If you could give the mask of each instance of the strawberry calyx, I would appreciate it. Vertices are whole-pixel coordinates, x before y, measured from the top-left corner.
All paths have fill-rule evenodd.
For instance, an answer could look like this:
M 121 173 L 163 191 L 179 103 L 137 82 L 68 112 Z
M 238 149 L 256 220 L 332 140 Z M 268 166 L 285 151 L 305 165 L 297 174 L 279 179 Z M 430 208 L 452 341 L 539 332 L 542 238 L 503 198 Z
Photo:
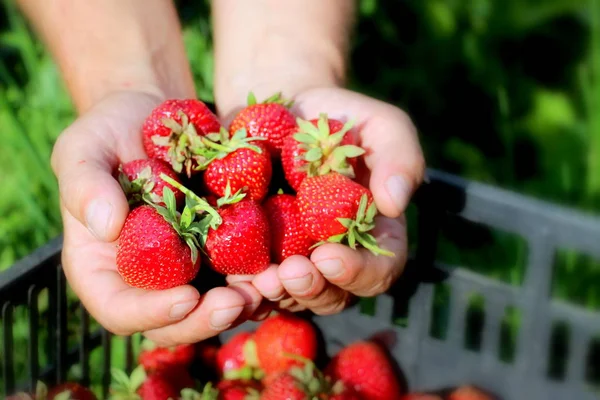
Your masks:
M 304 391 L 308 398 L 317 398 L 321 395 L 330 393 L 331 389 L 331 384 L 329 378 L 324 375 L 316 366 L 312 360 L 290 353 L 284 353 L 284 356 L 288 358 L 294 359 L 303 363 L 303 367 L 295 366 L 290 368 L 287 373 L 294 378 L 299 388 Z
M 202 136 L 199 135 L 194 125 L 190 122 L 188 117 L 183 111 L 179 110 L 176 114 L 180 117 L 181 123 L 179 123 L 172 118 L 163 118 L 161 122 L 166 127 L 171 130 L 170 135 L 166 136 L 156 135 L 151 138 L 156 145 L 169 147 L 167 153 L 173 169 L 180 174 L 185 167 L 186 176 L 190 177 L 196 165 L 200 165 L 206 163 L 206 158 L 202 150 Z
M 292 137 L 298 142 L 298 148 L 304 151 L 297 157 L 304 162 L 298 169 L 301 171 L 306 172 L 309 177 L 324 175 L 332 171 L 337 172 L 349 178 L 355 178 L 355 172 L 352 166 L 348 163 L 348 159 L 358 157 L 364 154 L 365 150 L 359 146 L 351 145 L 341 145 L 346 134 L 351 130 L 354 125 L 354 121 L 352 120 L 343 125 L 342 129 L 335 133 L 331 134 L 327 115 L 322 113 L 319 118 L 316 126 L 312 123 L 297 117 L 297 122 L 299 129 Z
M 246 129 L 243 128 L 237 131 L 232 136 L 225 128 L 221 128 L 220 132 L 210 133 L 201 138 L 202 147 L 198 148 L 197 152 L 202 154 L 204 158 L 203 162 L 198 164 L 195 170 L 203 170 L 207 168 L 210 163 L 216 159 L 221 159 L 238 150 L 244 148 L 250 149 L 258 153 L 262 153 L 263 149 L 253 144 L 254 141 L 267 140 L 263 137 L 256 137 L 248 136 Z
M 181 213 L 176 210 L 176 201 L 173 192 L 168 186 L 163 187 L 163 201 L 165 206 L 159 205 L 155 203 L 147 203 L 151 206 L 168 222 L 190 249 L 193 264 L 197 261 L 199 255 L 199 251 L 202 247 L 201 243 L 207 234 L 209 228 L 220 221 L 220 217 L 216 211 L 204 200 L 187 195 L 186 200 L 186 205 Z M 162 174 L 160 178 L 172 184 L 175 183 L 180 186 L 178 189 L 187 189 L 166 175 Z M 205 212 L 211 217 L 209 218 L 203 218 L 195 220 L 197 214 Z M 212 218 L 212 213 L 216 214 L 217 220 Z
M 110 387 L 111 395 L 111 400 L 142 400 L 141 396 L 137 392 L 146 379 L 147 375 L 142 365 L 138 365 L 132 372 L 130 376 L 120 369 L 114 368 L 111 369 L 112 383 Z
M 242 189 L 238 190 L 236 193 L 232 194 L 231 191 L 231 186 L 228 180 L 225 190 L 224 196 L 217 199 L 217 207 L 220 208 L 226 205 L 231 205 L 239 202 L 246 197 L 246 193 L 243 193 Z
M 138 173 L 135 179 L 131 180 L 128 177 L 123 171 L 121 165 L 119 168 L 118 181 L 128 200 L 129 206 L 134 206 L 144 202 L 152 202 L 156 203 L 161 201 L 160 196 L 158 196 L 152 192 L 155 186 L 155 182 L 152 179 L 152 168 L 148 166 Z
M 289 100 L 282 97 L 282 93 L 278 92 L 269 97 L 261 102 L 258 102 L 253 92 L 249 92 L 247 99 L 247 106 L 251 106 L 259 104 L 280 104 L 289 109 L 293 106 L 294 103 L 293 100 Z
M 204 387 L 201 393 L 194 389 L 190 388 L 185 388 L 180 391 L 181 400 L 217 400 L 219 396 L 219 390 L 213 387 L 211 382 L 208 382 Z
M 376 239 L 369 233 L 375 226 L 374 219 L 378 212 L 374 201 L 367 208 L 368 202 L 368 198 L 367 194 L 362 194 L 355 219 L 345 218 L 338 218 L 338 221 L 346 228 L 346 232 L 332 236 L 325 241 L 317 242 L 312 248 L 322 245 L 327 242 L 336 243 L 345 243 L 353 249 L 357 249 L 357 243 L 369 250 L 376 255 L 383 255 L 393 257 L 394 253 L 380 248 L 377 243 Z
M 243 367 L 236 369 L 231 369 L 224 372 L 223 377 L 227 380 L 261 380 L 265 375 L 264 371 L 260 367 L 257 353 L 256 342 L 252 339 L 248 339 L 244 344 L 242 350 L 245 365 Z

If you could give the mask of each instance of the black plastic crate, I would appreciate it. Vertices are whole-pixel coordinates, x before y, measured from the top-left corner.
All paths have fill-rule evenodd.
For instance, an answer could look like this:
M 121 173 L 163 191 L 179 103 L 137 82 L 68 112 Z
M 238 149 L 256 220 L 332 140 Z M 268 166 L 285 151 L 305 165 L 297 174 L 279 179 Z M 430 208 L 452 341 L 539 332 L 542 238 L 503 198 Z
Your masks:
M 329 354 L 333 354 L 345 344 L 374 335 L 385 336 L 392 353 L 399 363 L 411 390 L 436 390 L 471 382 L 506 400 L 567 399 L 589 400 L 600 398 L 589 377 L 591 345 L 600 332 L 600 315 L 579 307 L 551 299 L 550 290 L 557 249 L 566 248 L 600 259 L 600 219 L 484 185 L 466 181 L 444 173 L 429 170 L 429 180 L 414 197 L 418 217 L 416 246 L 403 277 L 388 293 L 377 297 L 373 314 L 356 305 L 337 315 L 312 318 L 323 333 Z M 5 393 L 12 393 L 17 387 L 33 388 L 38 377 L 52 384 L 64 380 L 69 366 L 79 364 L 83 382 L 88 383 L 90 374 L 89 357 L 92 350 L 101 346 L 103 355 L 103 387 L 106 392 L 110 377 L 110 334 L 101 329 L 90 333 L 90 318 L 80 304 L 76 314 L 67 309 L 66 284 L 60 265 L 61 238 L 57 238 L 0 275 L 0 303 L 3 339 L 0 365 Z M 450 218 L 458 218 L 514 234 L 524 239 L 528 247 L 527 267 L 521 285 L 511 285 L 484 277 L 459 266 L 443 265 L 437 261 L 436 252 L 442 225 Z M 564 320 L 570 331 L 567 342 L 568 352 L 564 376 L 555 380 L 548 376 L 553 323 Z M 442 281 L 450 288 L 447 334 L 443 339 L 434 338 L 431 333 L 434 287 Z M 499 357 L 502 320 L 507 307 L 515 307 L 521 315 L 514 357 L 509 363 Z M 479 347 L 476 351 L 465 347 L 466 323 L 470 298 L 474 292 L 484 298 L 484 318 L 480 323 Z M 27 349 L 15 348 L 13 340 L 13 309 L 25 305 L 27 310 L 29 341 Z M 37 296 L 43 288 L 48 290 L 48 310 L 42 317 L 48 328 L 47 339 L 41 344 L 38 339 L 41 318 L 37 307 Z M 14 355 L 27 352 L 29 380 L 15 383 Z M 67 349 L 67 320 L 75 315 L 79 318 L 78 345 Z M 126 366 L 130 371 L 133 363 L 132 340 L 127 337 Z M 38 356 L 40 344 L 50 353 L 47 365 L 41 365 Z M 236 332 L 253 328 L 254 323 L 249 322 L 222 335 L 225 339 Z M 404 325 L 393 324 L 396 314 L 405 314 Z

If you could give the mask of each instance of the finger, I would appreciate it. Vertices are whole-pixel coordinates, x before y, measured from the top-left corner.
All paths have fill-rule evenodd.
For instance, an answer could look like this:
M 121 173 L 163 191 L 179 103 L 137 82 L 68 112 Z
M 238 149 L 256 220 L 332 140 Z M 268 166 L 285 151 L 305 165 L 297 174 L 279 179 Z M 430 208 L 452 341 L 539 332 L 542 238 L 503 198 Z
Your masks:
M 64 211 L 65 230 L 64 247 L 62 256 L 65 274 L 72 288 L 90 313 L 106 329 L 118 335 L 127 335 L 172 324 L 181 320 L 197 306 L 200 296 L 196 289 L 187 285 L 161 291 L 150 291 L 129 287 L 114 268 L 116 249 L 114 244 L 94 241 L 89 232 L 74 219 L 68 212 Z
M 394 257 L 376 255 L 365 249 L 354 250 L 347 246 L 339 244 L 329 243 L 316 248 L 311 255 L 311 260 L 317 268 L 329 282 L 358 296 L 374 296 L 387 291 L 390 287 L 401 274 L 406 263 L 407 249 L 404 223 L 404 218 L 391 219 L 380 216 L 376 218 L 377 227 L 374 229 L 373 233 L 380 247 L 394 253 Z
M 227 275 L 225 279 L 228 284 L 232 284 L 240 282 L 251 282 L 254 277 L 254 275 Z
M 110 102 L 104 102 L 71 125 L 59 138 L 54 147 L 52 157 L 52 166 L 58 180 L 61 199 L 71 214 L 92 232 L 97 239 L 104 241 L 114 241 L 118 235 L 129 210 L 126 198 L 112 174 L 119 162 L 126 162 L 136 158 L 145 158 L 140 135 L 131 133 L 138 129 L 142 121 L 133 114 L 143 115 L 144 110 L 127 116 L 115 115 L 114 108 L 123 109 Z M 150 109 L 150 103 L 139 108 L 143 110 Z
M 299 256 L 292 256 L 282 262 L 277 271 L 279 279 L 282 283 L 289 295 L 294 298 L 299 305 L 308 308 L 317 314 L 322 315 L 334 314 L 344 309 L 349 296 L 347 292 L 335 286 L 328 283 L 310 260 L 305 257 Z
M 256 322 L 265 320 L 272 312 L 274 308 L 274 304 L 271 302 L 267 301 L 263 301 L 259 307 L 255 312 L 250 318 L 252 321 L 256 321 Z
M 366 150 L 364 161 L 371 172 L 369 186 L 373 194 L 377 207 L 382 214 L 391 218 L 397 218 L 405 209 L 412 194 L 422 181 L 425 169 L 425 163 L 415 127 L 408 115 L 398 108 L 381 101 L 343 89 L 336 90 L 320 89 L 306 94 L 307 99 L 299 95 L 294 110 L 305 118 L 314 118 L 325 109 L 330 117 L 346 121 L 353 118 L 357 121 L 356 127 L 360 146 Z
M 282 300 L 287 297 L 287 293 L 279 278 L 277 273 L 278 267 L 277 265 L 273 265 L 266 270 L 255 276 L 252 283 L 257 290 L 267 299 L 272 302 L 277 302 Z
M 239 283 L 232 284 L 227 287 L 234 290 L 244 298 L 245 304 L 244 308 L 238 319 L 240 323 L 245 321 L 255 314 L 255 313 L 262 303 L 263 297 L 250 282 L 237 282 Z
M 241 294 L 236 290 L 226 287 L 217 287 L 207 292 L 201 299 L 197 307 L 184 319 L 177 323 L 165 327 L 152 330 L 145 332 L 144 335 L 148 338 L 162 346 L 167 346 L 175 344 L 184 344 L 195 343 L 217 335 L 221 332 L 231 327 L 238 319 L 243 312 L 246 305 L 246 301 L 245 296 Z

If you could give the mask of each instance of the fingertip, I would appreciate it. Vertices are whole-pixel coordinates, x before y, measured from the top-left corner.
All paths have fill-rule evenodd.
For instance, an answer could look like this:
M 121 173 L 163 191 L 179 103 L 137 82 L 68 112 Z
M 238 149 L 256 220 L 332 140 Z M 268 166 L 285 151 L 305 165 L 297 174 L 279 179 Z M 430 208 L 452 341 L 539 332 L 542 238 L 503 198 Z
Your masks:
M 285 295 L 285 290 L 280 281 L 278 274 L 278 266 L 273 265 L 266 270 L 255 276 L 252 283 L 263 296 L 269 300 L 275 302 L 281 300 Z

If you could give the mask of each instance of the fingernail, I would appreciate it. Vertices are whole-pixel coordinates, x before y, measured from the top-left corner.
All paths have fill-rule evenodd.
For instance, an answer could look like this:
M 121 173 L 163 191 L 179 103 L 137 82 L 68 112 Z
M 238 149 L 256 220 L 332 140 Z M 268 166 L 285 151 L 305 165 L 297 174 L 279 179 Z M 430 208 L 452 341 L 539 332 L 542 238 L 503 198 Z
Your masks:
M 311 287 L 313 280 L 312 274 L 309 274 L 302 277 L 293 279 L 285 280 L 283 282 L 285 287 L 289 290 L 296 292 L 302 292 L 307 290 Z
M 335 258 L 333 259 L 329 259 L 320 261 L 315 264 L 317 268 L 325 277 L 330 278 L 334 278 L 338 276 L 343 272 L 343 268 L 342 263 L 340 259 Z
M 213 329 L 218 330 L 223 330 L 229 327 L 233 323 L 243 310 L 243 306 L 237 306 L 239 307 L 228 308 L 230 309 L 219 310 L 213 311 L 210 316 L 210 324 Z
M 106 238 L 108 227 L 112 214 L 113 208 L 111 204 L 105 200 L 101 199 L 96 199 L 91 202 L 86 211 L 85 219 L 89 230 L 97 239 L 102 240 Z
M 178 320 L 182 319 L 197 305 L 198 301 L 194 300 L 173 305 L 170 311 L 170 315 L 169 315 L 171 319 Z
M 411 193 L 411 187 L 407 180 L 402 176 L 390 176 L 385 184 L 389 195 L 397 207 L 399 211 L 404 211 L 405 208 L 409 200 Z

